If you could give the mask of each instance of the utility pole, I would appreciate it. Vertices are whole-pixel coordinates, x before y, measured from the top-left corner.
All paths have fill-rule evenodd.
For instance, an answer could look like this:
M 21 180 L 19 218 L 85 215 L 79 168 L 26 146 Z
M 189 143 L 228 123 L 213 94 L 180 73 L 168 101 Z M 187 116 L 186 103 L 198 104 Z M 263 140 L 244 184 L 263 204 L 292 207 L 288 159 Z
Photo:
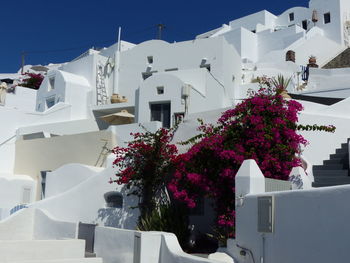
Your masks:
M 166 28 L 164 24 L 161 23 L 157 25 L 158 30 L 158 34 L 157 39 L 161 40 L 162 38 L 162 30 Z
M 25 60 L 26 53 L 23 51 L 21 53 L 21 74 L 24 74 L 24 70 Z

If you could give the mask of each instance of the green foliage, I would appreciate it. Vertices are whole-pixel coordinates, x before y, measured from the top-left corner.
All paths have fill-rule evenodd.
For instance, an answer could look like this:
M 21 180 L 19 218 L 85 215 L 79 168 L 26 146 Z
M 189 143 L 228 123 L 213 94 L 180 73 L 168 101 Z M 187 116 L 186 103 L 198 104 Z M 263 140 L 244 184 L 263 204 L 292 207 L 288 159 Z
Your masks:
M 189 234 L 188 225 L 188 211 L 186 207 L 180 205 L 174 204 L 163 204 L 142 218 L 140 218 L 137 229 L 141 231 L 158 231 L 169 232 L 174 233 L 177 237 L 182 247 L 185 247 L 188 239 Z

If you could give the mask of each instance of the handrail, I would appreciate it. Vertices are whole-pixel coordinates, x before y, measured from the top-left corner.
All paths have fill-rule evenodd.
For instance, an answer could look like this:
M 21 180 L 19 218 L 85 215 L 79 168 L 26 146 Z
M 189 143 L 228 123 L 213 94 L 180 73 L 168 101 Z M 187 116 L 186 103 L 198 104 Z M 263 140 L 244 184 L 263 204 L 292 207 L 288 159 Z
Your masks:
M 9 141 L 16 137 L 16 134 L 12 136 L 1 143 L 0 142 L 0 147 L 7 143 Z

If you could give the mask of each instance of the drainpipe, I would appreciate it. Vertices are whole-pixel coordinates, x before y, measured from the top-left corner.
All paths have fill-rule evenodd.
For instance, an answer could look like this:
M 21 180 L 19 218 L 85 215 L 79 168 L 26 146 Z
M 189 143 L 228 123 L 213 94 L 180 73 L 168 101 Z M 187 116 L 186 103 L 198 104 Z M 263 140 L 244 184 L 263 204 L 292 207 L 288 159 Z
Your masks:
M 114 81 L 113 90 L 113 94 L 118 94 L 119 90 L 119 77 L 120 61 L 121 41 L 121 27 L 119 27 L 118 34 L 118 41 L 117 50 L 115 55 L 115 59 L 114 76 Z

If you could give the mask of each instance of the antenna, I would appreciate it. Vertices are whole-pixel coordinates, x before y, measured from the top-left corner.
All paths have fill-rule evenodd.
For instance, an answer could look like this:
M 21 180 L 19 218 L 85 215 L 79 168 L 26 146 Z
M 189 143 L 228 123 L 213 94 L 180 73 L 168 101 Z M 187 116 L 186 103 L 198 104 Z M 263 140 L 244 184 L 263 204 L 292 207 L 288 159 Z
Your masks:
M 25 73 L 24 72 L 25 58 L 26 54 L 23 50 L 21 53 L 21 74 Z
M 163 24 L 161 23 L 157 25 L 158 30 L 158 34 L 157 39 L 161 40 L 162 36 L 162 30 L 166 28 L 167 27 Z

